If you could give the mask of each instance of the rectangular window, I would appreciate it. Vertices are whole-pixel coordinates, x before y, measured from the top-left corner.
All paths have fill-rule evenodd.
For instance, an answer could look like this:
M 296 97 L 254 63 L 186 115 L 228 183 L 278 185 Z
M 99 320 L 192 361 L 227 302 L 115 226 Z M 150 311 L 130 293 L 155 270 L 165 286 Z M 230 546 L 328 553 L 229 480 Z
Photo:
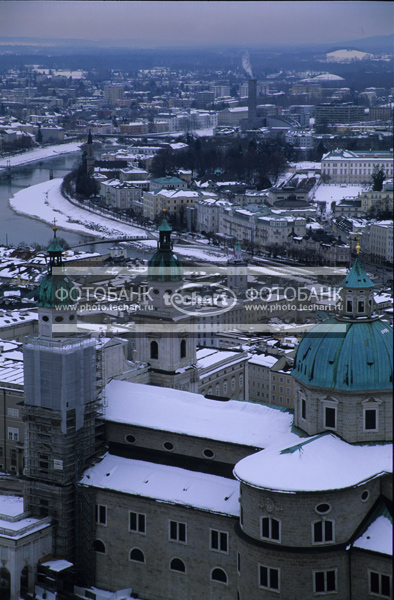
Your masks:
M 259 565 L 259 587 L 279 592 L 280 588 L 280 573 L 279 569 L 271 568 L 263 565 Z
M 336 427 L 336 409 L 332 407 L 327 407 L 326 405 L 325 410 L 325 427 L 335 429 Z
M 306 401 L 303 397 L 301 400 L 301 418 L 304 420 L 306 420 Z
M 187 528 L 186 523 L 177 522 L 173 521 L 170 521 L 169 532 L 169 536 L 170 540 L 179 542 L 184 543 L 186 543 L 187 539 L 186 538 L 186 530 Z
M 226 553 L 228 552 L 228 533 L 226 532 L 211 529 L 210 549 L 213 550 Z
M 372 430 L 376 431 L 377 429 L 377 410 L 375 409 L 366 409 L 364 412 L 364 426 L 365 430 Z
M 12 427 L 8 427 L 8 440 L 13 441 L 19 441 L 19 429 L 17 428 Z
M 268 539 L 280 542 L 280 521 L 271 517 L 261 517 L 261 538 Z
M 328 570 L 326 571 L 318 571 L 314 572 L 314 592 L 318 593 L 337 592 L 336 581 L 336 570 Z
M 333 526 L 334 522 L 330 520 L 326 520 L 324 521 L 320 521 L 313 523 L 313 543 L 323 543 L 330 542 L 334 541 L 334 528 Z
M 375 594 L 384 598 L 392 598 L 391 581 L 391 577 L 388 575 L 370 571 L 369 576 L 369 581 L 370 593 Z
M 133 512 L 129 512 L 129 531 L 144 534 L 146 533 L 146 515 L 144 514 Z
M 15 417 L 19 417 L 19 409 L 13 408 L 8 408 L 8 416 Z
M 100 505 L 96 504 L 95 509 L 95 516 L 96 524 L 100 524 L 107 525 L 107 507 L 103 505 Z

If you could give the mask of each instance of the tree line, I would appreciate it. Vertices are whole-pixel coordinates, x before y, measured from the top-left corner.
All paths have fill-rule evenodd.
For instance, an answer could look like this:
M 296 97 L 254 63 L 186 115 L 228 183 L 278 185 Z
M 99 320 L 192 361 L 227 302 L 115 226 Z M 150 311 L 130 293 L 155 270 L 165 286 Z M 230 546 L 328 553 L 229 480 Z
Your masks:
M 227 177 L 230 181 L 239 180 L 255 189 L 266 189 L 276 184 L 281 174 L 286 171 L 288 158 L 287 154 L 290 150 L 276 142 L 260 141 L 228 140 L 221 142 L 213 138 L 195 138 L 190 135 L 186 136 L 187 149 L 180 150 L 162 149 L 153 159 L 151 169 L 153 177 L 176 175 L 179 169 L 191 170 L 194 178 L 215 178 L 220 174 L 222 179 Z

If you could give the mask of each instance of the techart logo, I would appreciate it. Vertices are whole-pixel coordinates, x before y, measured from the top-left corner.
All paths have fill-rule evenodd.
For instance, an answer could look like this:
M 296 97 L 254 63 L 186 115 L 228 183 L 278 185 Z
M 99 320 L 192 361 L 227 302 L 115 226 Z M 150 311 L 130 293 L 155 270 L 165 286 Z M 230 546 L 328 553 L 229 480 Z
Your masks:
M 164 303 L 169 306 L 171 305 L 176 309 L 184 314 L 191 316 L 200 316 L 208 317 L 222 314 L 232 309 L 237 301 L 235 293 L 229 288 L 223 285 L 215 283 L 206 284 L 198 283 L 189 283 L 178 288 L 175 292 L 164 297 Z

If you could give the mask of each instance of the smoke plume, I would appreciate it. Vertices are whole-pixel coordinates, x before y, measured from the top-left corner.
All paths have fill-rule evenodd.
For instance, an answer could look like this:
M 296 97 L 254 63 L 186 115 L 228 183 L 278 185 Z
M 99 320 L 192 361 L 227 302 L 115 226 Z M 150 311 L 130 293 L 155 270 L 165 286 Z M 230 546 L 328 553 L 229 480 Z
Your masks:
M 251 78 L 253 78 L 253 75 L 250 63 L 249 54 L 249 53 L 250 52 L 246 51 L 243 56 L 242 59 L 242 64 L 243 68 L 250 77 Z

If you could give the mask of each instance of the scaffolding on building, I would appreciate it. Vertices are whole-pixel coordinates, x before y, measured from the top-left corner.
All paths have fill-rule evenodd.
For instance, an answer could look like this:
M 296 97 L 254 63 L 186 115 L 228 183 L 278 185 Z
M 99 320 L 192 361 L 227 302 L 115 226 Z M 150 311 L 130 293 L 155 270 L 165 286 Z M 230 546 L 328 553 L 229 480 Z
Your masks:
M 55 553 L 75 563 L 77 552 L 79 522 L 83 522 L 79 515 L 78 482 L 84 471 L 104 449 L 104 425 L 102 399 L 98 391 L 98 383 L 96 353 L 96 341 L 86 336 L 63 339 L 46 339 L 33 336 L 27 338 L 24 348 L 25 360 L 25 402 L 23 418 L 25 422 L 26 435 L 25 501 L 29 510 L 40 516 L 50 515 L 56 520 Z

